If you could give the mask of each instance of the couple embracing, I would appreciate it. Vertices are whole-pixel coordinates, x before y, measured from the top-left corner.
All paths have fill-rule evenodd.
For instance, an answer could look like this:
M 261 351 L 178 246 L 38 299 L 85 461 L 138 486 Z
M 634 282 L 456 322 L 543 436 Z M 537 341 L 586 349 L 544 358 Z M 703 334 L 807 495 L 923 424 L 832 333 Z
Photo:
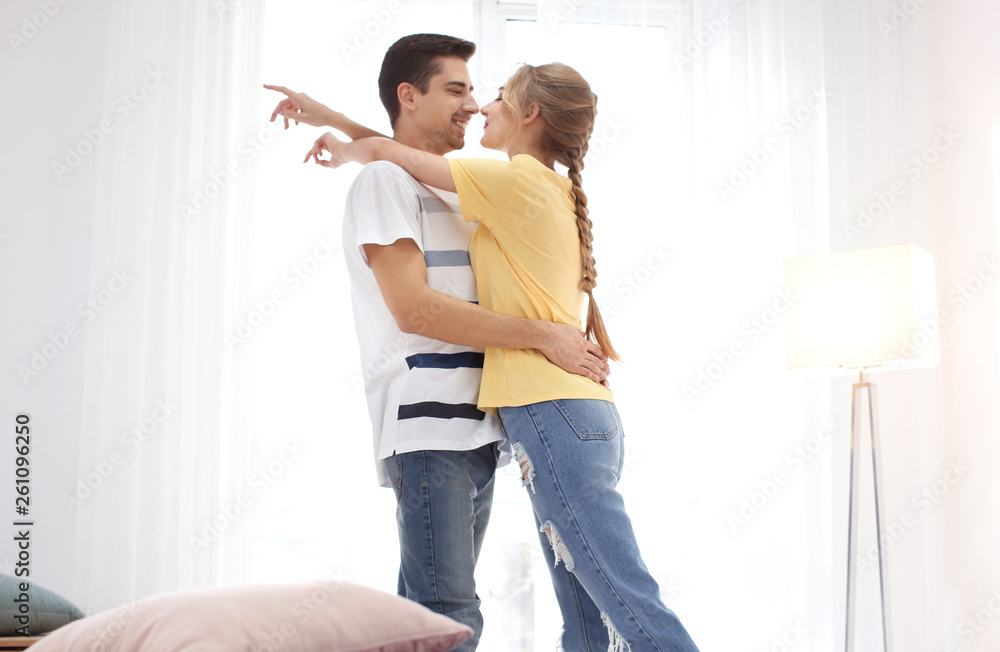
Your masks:
M 344 217 L 343 238 L 380 483 L 395 490 L 400 550 L 399 594 L 472 628 L 474 635 L 456 650 L 475 650 L 484 627 L 473 575 L 491 510 L 496 467 L 515 457 L 532 506 L 564 624 L 563 650 L 698 651 L 678 617 L 662 603 L 658 586 L 642 560 L 624 503 L 616 488 L 624 462 L 622 425 L 606 382 L 609 358 L 618 360 L 592 295 L 597 276 L 592 250 L 591 226 L 581 174 L 596 114 L 596 96 L 576 70 L 558 63 L 518 68 L 490 104 L 477 106 L 467 65 L 476 45 L 450 36 L 419 34 L 401 38 L 386 51 L 378 82 L 381 100 L 389 115 L 393 136 L 386 138 L 302 94 L 269 85 L 286 95 L 271 117 L 336 129 L 353 140 L 344 143 L 328 132 L 319 138 L 305 158 L 331 168 L 353 161 L 366 164 L 351 186 Z M 481 145 L 507 153 L 509 161 L 442 157 L 463 147 L 470 117 L 480 111 L 486 120 Z M 585 333 L 580 318 L 585 298 L 588 304 Z M 567 168 L 567 177 L 554 170 L 555 162 Z

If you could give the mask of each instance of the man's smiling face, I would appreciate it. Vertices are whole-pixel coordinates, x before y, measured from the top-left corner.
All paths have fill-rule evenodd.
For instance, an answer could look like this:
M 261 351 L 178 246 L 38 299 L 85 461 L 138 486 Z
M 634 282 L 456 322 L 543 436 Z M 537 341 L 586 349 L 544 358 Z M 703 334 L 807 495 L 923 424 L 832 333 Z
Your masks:
M 440 57 L 438 61 L 441 67 L 440 71 L 431 77 L 427 86 L 427 93 L 415 95 L 416 108 L 412 117 L 420 132 L 430 138 L 437 153 L 444 153 L 464 147 L 466 130 L 471 116 L 479 112 L 479 107 L 472 95 L 473 89 L 466 62 L 458 57 Z

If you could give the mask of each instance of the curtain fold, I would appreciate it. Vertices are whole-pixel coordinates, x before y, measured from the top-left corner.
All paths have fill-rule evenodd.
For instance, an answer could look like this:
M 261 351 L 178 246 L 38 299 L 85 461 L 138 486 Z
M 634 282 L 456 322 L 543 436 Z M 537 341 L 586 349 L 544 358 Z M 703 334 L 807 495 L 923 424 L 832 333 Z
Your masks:
M 90 612 L 160 592 L 210 585 L 229 575 L 236 559 L 219 553 L 239 507 L 224 501 L 226 454 L 241 455 L 229 447 L 233 394 L 231 369 L 239 360 L 225 348 L 224 338 L 240 272 L 236 249 L 242 231 L 235 193 L 242 171 L 231 166 L 252 117 L 241 103 L 260 82 L 259 62 L 253 53 L 263 26 L 261 4 L 187 1 L 139 4 L 122 0 L 109 3 L 110 33 L 104 83 L 104 104 L 130 113 L 118 123 L 115 142 L 101 150 L 93 205 L 94 217 L 90 277 L 95 280 L 121 273 L 128 278 L 128 287 L 108 319 L 97 322 L 87 331 L 80 441 L 79 477 L 91 473 L 94 460 L 122 459 L 104 485 L 75 509 L 75 593 Z
M 832 637 L 830 616 L 835 583 L 837 523 L 831 520 L 840 496 L 836 475 L 847 424 L 830 395 L 830 381 L 789 374 L 784 368 L 784 312 L 797 299 L 783 294 L 782 259 L 826 250 L 830 216 L 827 207 L 828 80 L 822 49 L 826 36 L 820 0 L 757 2 L 717 0 L 690 4 L 690 28 L 674 54 L 686 86 L 692 225 L 682 246 L 698 252 L 678 273 L 700 281 L 683 300 L 690 323 L 678 340 L 692 343 L 679 365 L 689 399 L 680 405 L 684 430 L 712 442 L 691 449 L 691 483 L 701 474 L 711 523 L 709 553 L 697 557 L 703 574 L 715 567 L 715 592 L 724 591 L 724 576 L 742 588 L 722 600 L 734 628 L 711 634 L 710 619 L 699 623 L 714 645 L 730 648 L 740 645 L 766 649 L 781 639 L 806 649 L 826 649 Z M 689 607 L 694 618 L 704 617 L 693 600 Z

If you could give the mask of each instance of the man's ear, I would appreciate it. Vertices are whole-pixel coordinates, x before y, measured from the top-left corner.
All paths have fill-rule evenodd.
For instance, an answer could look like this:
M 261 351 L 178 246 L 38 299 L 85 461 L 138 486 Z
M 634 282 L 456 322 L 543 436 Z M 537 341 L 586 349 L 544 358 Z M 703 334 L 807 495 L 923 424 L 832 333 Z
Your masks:
M 539 118 L 541 114 L 540 104 L 536 103 L 531 103 L 522 119 L 522 125 L 529 125 Z
M 419 93 L 418 89 L 413 85 L 407 82 L 402 82 L 397 88 L 397 96 L 401 109 L 415 110 L 416 106 L 416 98 Z

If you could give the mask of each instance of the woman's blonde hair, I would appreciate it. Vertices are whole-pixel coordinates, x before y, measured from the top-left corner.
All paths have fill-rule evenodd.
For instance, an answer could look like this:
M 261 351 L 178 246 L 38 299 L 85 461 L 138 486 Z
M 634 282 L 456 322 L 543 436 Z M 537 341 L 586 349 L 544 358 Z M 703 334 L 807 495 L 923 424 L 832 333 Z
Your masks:
M 544 125 L 543 145 L 556 161 L 568 168 L 568 177 L 572 181 L 583 265 L 581 287 L 588 297 L 588 308 L 586 325 L 586 336 L 601 346 L 612 360 L 621 360 L 611 343 L 598 307 L 593 297 L 597 274 L 592 248 L 592 224 L 587 206 L 587 197 L 582 188 L 581 173 L 595 122 L 597 98 L 584 78 L 572 68 L 559 62 L 538 66 L 523 65 L 516 70 L 505 85 L 501 102 L 514 117 L 524 116 L 530 104 L 538 104 Z M 520 129 L 520 120 L 514 120 L 515 130 Z M 510 137 L 512 142 L 518 136 L 516 131 Z

